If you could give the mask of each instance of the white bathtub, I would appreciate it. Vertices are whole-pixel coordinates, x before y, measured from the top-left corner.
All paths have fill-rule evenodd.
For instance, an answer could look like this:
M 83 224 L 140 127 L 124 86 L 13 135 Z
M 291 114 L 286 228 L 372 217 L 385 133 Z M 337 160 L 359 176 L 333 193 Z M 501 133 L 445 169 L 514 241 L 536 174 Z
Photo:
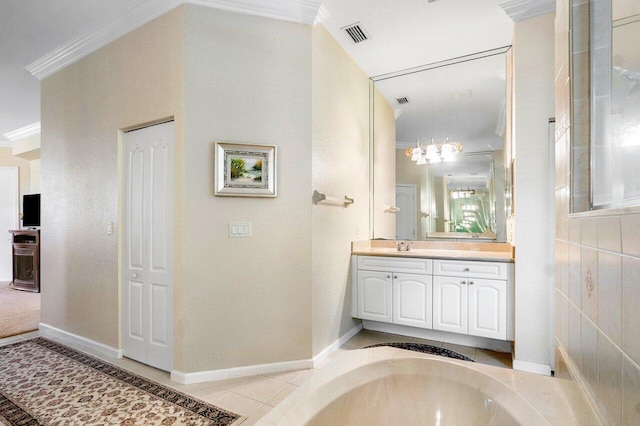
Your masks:
M 387 347 L 381 347 L 344 352 L 276 407 L 257 424 L 262 425 L 448 425 L 501 425 L 596 424 L 575 385 L 569 381 L 538 376 L 511 370 Z

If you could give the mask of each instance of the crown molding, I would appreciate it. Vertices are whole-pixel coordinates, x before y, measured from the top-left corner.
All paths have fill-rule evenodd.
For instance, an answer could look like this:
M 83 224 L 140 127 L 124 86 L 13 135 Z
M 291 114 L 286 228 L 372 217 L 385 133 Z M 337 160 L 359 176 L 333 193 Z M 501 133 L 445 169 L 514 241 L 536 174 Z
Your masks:
M 186 3 L 204 6 L 229 11 L 287 21 L 310 25 L 314 23 L 322 0 L 215 0 L 185 0 Z
M 512 0 L 500 4 L 508 16 L 515 22 L 526 20 L 533 17 L 551 12 L 555 12 L 555 0 Z
M 320 0 L 149 0 L 145 0 L 132 6 L 97 26 L 89 32 L 67 42 L 28 65 L 25 69 L 40 80 L 49 76 L 154 19 L 185 3 L 198 5 L 235 12 L 306 24 L 312 24 L 320 6 Z
M 34 135 L 39 134 L 41 130 L 41 123 L 39 121 L 23 127 L 4 134 L 3 136 L 10 141 L 15 141 L 27 137 Z
M 57 48 L 49 52 L 27 66 L 26 70 L 40 80 L 49 76 L 84 57 L 133 30 L 158 17 L 182 3 L 180 0 L 146 0 L 132 6 L 98 25 L 88 33 L 70 40 Z

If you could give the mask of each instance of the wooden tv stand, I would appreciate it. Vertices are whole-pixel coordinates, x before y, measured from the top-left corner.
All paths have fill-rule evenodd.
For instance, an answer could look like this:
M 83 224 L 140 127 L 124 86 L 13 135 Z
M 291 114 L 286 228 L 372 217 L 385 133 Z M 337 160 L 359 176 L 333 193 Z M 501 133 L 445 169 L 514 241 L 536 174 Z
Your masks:
M 40 250 L 40 229 L 30 230 L 9 230 L 12 235 L 13 280 L 10 286 L 15 289 L 33 292 L 40 292 L 40 258 L 39 254 Z

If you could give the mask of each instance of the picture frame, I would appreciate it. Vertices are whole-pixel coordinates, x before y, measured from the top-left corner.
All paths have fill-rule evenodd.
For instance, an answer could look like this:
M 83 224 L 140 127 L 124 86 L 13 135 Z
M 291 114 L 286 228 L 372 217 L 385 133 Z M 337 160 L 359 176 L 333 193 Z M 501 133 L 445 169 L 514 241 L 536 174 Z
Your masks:
M 214 195 L 219 196 L 250 197 L 277 197 L 276 174 L 276 146 L 226 142 L 216 142 L 214 158 Z

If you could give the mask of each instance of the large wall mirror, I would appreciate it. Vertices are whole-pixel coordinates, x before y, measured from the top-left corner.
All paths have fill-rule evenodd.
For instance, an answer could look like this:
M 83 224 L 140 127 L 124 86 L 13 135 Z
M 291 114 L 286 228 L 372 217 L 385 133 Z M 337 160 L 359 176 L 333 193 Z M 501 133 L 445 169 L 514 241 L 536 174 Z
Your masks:
M 505 241 L 505 187 L 511 187 L 505 176 L 503 150 L 506 120 L 506 53 L 510 47 L 506 47 L 408 70 L 371 78 L 376 90 L 393 109 L 395 120 L 395 159 L 373 158 L 373 185 L 379 184 L 375 177 L 385 167 L 395 167 L 395 195 L 383 193 L 377 188 L 372 188 L 373 197 L 394 200 L 396 208 L 376 208 L 383 203 L 372 201 L 373 238 L 420 240 L 439 239 Z M 376 110 L 375 100 L 384 102 L 380 97 L 372 96 L 372 109 Z M 372 143 L 384 143 L 374 135 Z M 374 155 L 382 151 L 374 146 Z

